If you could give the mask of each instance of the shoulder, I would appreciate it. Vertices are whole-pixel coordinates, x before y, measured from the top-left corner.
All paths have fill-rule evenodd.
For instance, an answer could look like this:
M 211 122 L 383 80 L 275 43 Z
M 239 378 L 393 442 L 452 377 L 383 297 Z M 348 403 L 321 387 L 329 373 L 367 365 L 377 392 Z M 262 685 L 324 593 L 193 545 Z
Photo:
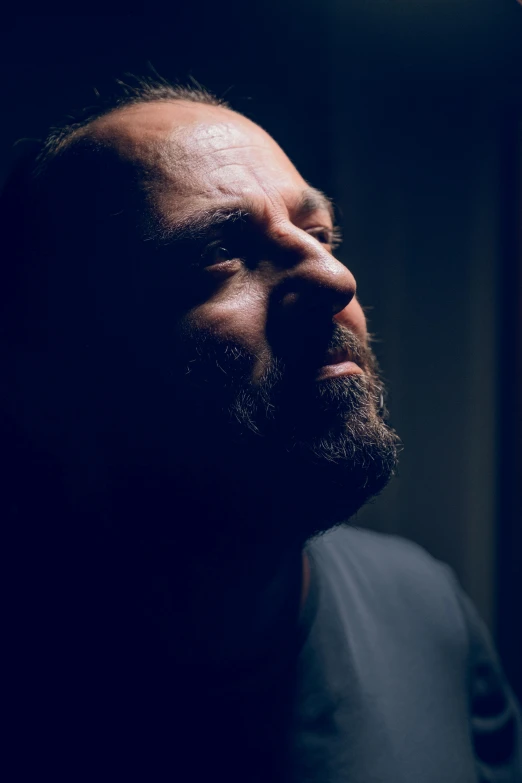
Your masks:
M 459 596 L 459 585 L 451 568 L 436 559 L 420 546 L 399 536 L 379 533 L 345 525 L 312 540 L 307 547 L 324 591 L 337 603 L 345 604 L 354 601 L 377 620 L 385 624 L 394 623 L 397 629 L 401 626 L 446 638 L 450 647 L 456 645 L 462 650 L 467 647 L 467 632 L 465 619 Z
M 411 585 L 417 582 L 427 583 L 453 582 L 454 578 L 450 568 L 445 564 L 437 560 L 418 544 L 396 535 L 385 534 L 345 525 L 327 532 L 309 542 L 307 549 L 315 559 L 324 563 L 328 562 L 330 567 L 342 571 L 350 570 L 355 572 L 362 578 L 366 578 L 383 585 L 389 585 L 390 581 L 397 584 Z
M 465 709 L 477 765 L 483 780 L 522 780 L 522 719 L 518 703 L 507 681 L 490 633 L 473 604 L 461 587 L 452 569 L 415 543 L 397 536 L 343 526 L 312 540 L 307 547 L 325 602 L 336 621 L 344 618 L 346 626 L 355 627 L 354 636 L 371 638 L 371 645 L 365 645 L 365 658 L 371 657 L 370 650 L 382 649 L 385 653 L 379 664 L 387 672 L 394 661 L 399 661 L 397 671 L 408 671 L 408 686 L 413 693 L 415 676 L 428 671 L 427 689 L 433 695 L 434 682 L 439 696 L 445 693 L 454 713 L 457 695 Z

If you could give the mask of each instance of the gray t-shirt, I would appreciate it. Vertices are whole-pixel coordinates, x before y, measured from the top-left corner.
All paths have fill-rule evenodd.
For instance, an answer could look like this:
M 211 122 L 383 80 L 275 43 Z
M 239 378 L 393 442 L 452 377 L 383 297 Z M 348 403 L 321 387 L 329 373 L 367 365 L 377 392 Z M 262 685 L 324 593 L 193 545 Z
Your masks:
M 185 757 L 185 772 L 195 780 L 207 780 L 209 775 L 251 783 L 502 783 L 522 782 L 521 725 L 519 708 L 507 683 L 485 627 L 448 566 L 437 561 L 417 545 L 400 538 L 342 526 L 314 540 L 307 547 L 311 565 L 310 589 L 294 645 L 283 646 L 271 665 L 229 682 L 209 682 L 204 701 L 189 722 L 199 732 L 192 758 L 199 759 L 194 765 Z
M 310 783 L 388 783 L 414 781 L 425 783 L 472 783 L 490 781 L 522 781 L 522 752 L 520 712 L 506 681 L 486 628 L 468 598 L 463 594 L 451 570 L 411 542 L 395 537 L 352 528 L 339 528 L 312 542 L 308 547 L 312 568 L 312 589 L 307 636 L 299 656 L 292 747 L 291 780 Z
M 265 644 L 254 645 L 263 658 L 243 667 L 235 663 L 227 673 L 178 654 L 187 647 L 160 584 L 151 604 L 143 601 L 143 586 L 152 582 L 139 550 L 123 569 L 120 543 L 87 548 L 62 541 L 61 548 L 35 551 L 18 559 L 11 581 L 6 640 L 11 656 L 4 668 L 4 681 L 10 694 L 4 745 L 14 762 L 5 780 L 102 781 L 273 783 L 512 783 L 522 780 L 520 715 L 484 626 L 448 568 L 409 541 L 342 526 L 307 544 L 311 565 L 310 592 L 297 625 L 302 563 L 298 551 L 289 563 L 287 595 L 278 606 L 282 620 Z

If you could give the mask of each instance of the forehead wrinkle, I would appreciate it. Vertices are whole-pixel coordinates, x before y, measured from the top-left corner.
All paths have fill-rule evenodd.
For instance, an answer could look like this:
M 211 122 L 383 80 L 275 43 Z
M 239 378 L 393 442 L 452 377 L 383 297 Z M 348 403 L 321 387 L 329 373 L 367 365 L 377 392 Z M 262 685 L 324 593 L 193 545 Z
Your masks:
M 262 151 L 267 149 L 264 145 L 252 144 L 237 145 L 205 150 L 193 150 L 184 148 L 184 145 L 179 145 L 175 150 L 168 142 L 163 145 L 158 158 L 162 174 L 171 177 L 179 176 L 183 168 L 189 176 L 192 170 L 196 170 L 195 174 L 200 174 L 197 170 L 199 164 L 217 158 L 204 174 L 208 175 L 235 166 L 247 169 L 257 161 L 242 157 L 230 160 L 220 160 L 219 156 L 228 156 L 227 153 L 233 154 L 237 152 L 257 149 Z M 254 173 L 253 166 L 250 173 Z
M 260 178 L 255 171 L 252 171 L 260 188 L 263 192 L 265 197 L 280 215 L 280 219 L 284 219 L 282 206 L 287 217 L 294 221 L 304 218 L 318 211 L 323 211 L 328 214 L 332 223 L 335 223 L 335 215 L 332 201 L 320 190 L 304 183 L 305 186 L 296 202 L 292 204 L 287 203 L 288 196 L 280 192 L 276 185 L 269 187 Z M 290 201 L 294 200 L 291 195 Z
M 177 217 L 176 221 L 161 220 L 163 237 L 168 241 L 174 241 L 178 238 L 185 238 L 201 236 L 206 232 L 231 220 L 242 219 L 248 219 L 252 224 L 256 223 L 265 225 L 276 224 L 292 218 L 293 209 L 289 208 L 283 196 L 274 187 L 272 194 L 263 188 L 263 203 L 257 198 L 250 196 L 239 196 L 225 199 L 206 208 L 200 208 Z M 310 194 L 305 190 L 301 199 L 308 198 Z
M 154 122 L 149 122 L 149 117 L 142 111 L 145 122 L 133 127 L 124 116 L 113 116 L 90 128 L 90 133 L 109 144 L 113 144 L 123 156 L 136 164 L 141 171 L 142 185 L 159 185 L 163 191 L 165 185 L 179 192 L 185 190 L 185 183 L 192 190 L 202 176 L 214 175 L 221 169 L 229 169 L 235 166 L 243 167 L 247 175 L 255 174 L 255 168 L 261 167 L 265 176 L 255 176 L 257 186 L 261 184 L 260 180 L 277 177 L 278 167 L 283 161 L 282 172 L 288 167 L 295 169 L 284 152 L 265 131 L 249 121 L 239 118 L 225 122 L 177 122 L 168 128 L 160 127 Z M 208 161 L 217 157 L 215 165 L 208 167 Z M 238 160 L 229 160 L 236 152 Z M 248 151 L 256 153 L 249 157 Z M 242 127 L 247 121 L 249 127 Z M 200 172 L 201 168 L 211 169 Z M 225 160 L 219 160 L 220 154 Z M 297 171 L 294 173 L 301 179 Z
M 125 120 L 125 113 L 116 111 L 109 115 L 95 120 L 86 127 L 75 133 L 73 142 L 89 137 L 107 147 L 113 147 L 122 158 L 132 162 L 153 178 L 180 173 L 179 169 L 189 162 L 192 167 L 212 155 L 221 152 L 255 148 L 270 151 L 270 144 L 251 141 L 247 142 L 248 136 L 244 129 L 231 122 L 207 123 L 198 120 L 187 123 L 173 124 L 170 128 L 156 127 L 152 124 L 143 124 L 139 123 L 137 127 Z M 265 136 L 277 146 L 270 137 L 252 123 L 257 135 Z M 206 141 L 214 142 L 209 150 L 202 148 Z
M 205 125 L 200 123 L 192 126 L 178 127 L 161 140 L 161 165 L 164 173 L 177 176 L 183 167 L 188 174 L 192 168 L 197 170 L 201 164 L 208 166 L 209 160 L 215 159 L 216 163 L 206 174 L 214 173 L 220 168 L 236 165 L 250 167 L 264 163 L 272 167 L 292 165 L 283 151 L 270 136 L 256 126 L 248 127 L 248 134 L 244 128 L 228 123 Z M 236 160 L 229 160 L 235 156 Z M 249 152 L 255 153 L 249 156 Z
M 171 135 L 172 138 L 177 137 L 181 138 L 186 137 L 198 144 L 205 144 L 210 142 L 216 149 L 237 148 L 253 146 L 266 147 L 277 146 L 273 139 L 262 129 L 248 121 L 247 129 L 238 120 L 234 122 L 194 123 L 190 125 L 178 126 Z
M 112 140 L 121 133 L 119 140 L 131 154 L 142 166 L 142 184 L 155 202 L 152 190 L 159 186 L 158 196 L 176 195 L 199 196 L 216 204 L 216 194 L 220 191 L 226 202 L 223 208 L 229 208 L 231 203 L 267 222 L 304 218 L 313 212 L 325 211 L 333 221 L 333 203 L 320 191 L 307 185 L 284 152 L 264 130 L 250 123 L 247 130 L 234 122 L 203 122 L 197 121 L 172 125 L 169 129 L 154 127 L 139 127 L 140 134 L 126 123 L 117 123 L 116 134 L 112 122 L 107 129 Z M 218 180 L 213 187 L 199 189 L 205 177 L 236 167 L 245 171 L 237 176 L 237 181 L 220 185 Z M 217 158 L 215 165 L 209 167 L 208 162 L 213 157 Z M 277 159 L 283 159 L 285 164 L 280 170 Z M 238 160 L 226 160 L 236 152 Z M 130 151 L 128 145 L 131 138 L 134 143 Z M 303 188 L 302 193 L 296 192 L 300 184 Z M 249 157 L 248 150 L 258 153 Z

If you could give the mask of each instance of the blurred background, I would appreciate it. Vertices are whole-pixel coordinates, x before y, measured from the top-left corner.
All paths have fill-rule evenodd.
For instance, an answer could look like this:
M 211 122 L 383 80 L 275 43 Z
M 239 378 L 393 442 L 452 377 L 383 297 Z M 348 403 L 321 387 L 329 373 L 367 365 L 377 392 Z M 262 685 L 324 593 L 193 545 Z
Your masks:
M 50 124 L 61 121 L 71 111 L 93 103 L 94 87 L 103 94 L 123 72 L 149 73 L 148 62 L 165 78 L 183 80 L 191 75 L 266 128 L 276 138 L 308 180 L 335 198 L 346 239 L 339 256 L 353 271 L 377 341 L 375 347 L 389 386 L 392 421 L 405 443 L 400 472 L 387 491 L 359 514 L 356 524 L 409 537 L 452 566 L 493 632 L 511 682 L 522 699 L 522 177 L 522 6 L 514 0 L 269 0 L 262 3 L 173 4 L 169 13 L 120 15 L 16 15 L 2 21 L 0 54 L 1 68 L 0 178 L 5 176 L 18 138 L 42 136 Z

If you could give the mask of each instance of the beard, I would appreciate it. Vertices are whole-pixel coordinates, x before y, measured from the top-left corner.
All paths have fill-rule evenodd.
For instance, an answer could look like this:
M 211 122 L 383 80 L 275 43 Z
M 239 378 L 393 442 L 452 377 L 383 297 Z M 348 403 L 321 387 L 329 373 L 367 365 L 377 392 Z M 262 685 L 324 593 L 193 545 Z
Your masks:
M 119 362 L 104 362 L 98 383 L 82 384 L 82 390 L 102 389 L 109 403 L 87 415 L 92 406 L 90 394 L 83 391 L 85 416 L 76 416 L 75 427 L 65 428 L 73 442 L 67 446 L 68 482 L 87 510 L 91 483 L 96 488 L 92 502 L 104 508 L 105 492 L 129 530 L 133 518 L 139 531 L 142 519 L 154 520 L 160 535 L 170 529 L 173 509 L 192 508 L 199 523 L 176 528 L 181 539 L 215 532 L 227 540 L 236 537 L 239 518 L 246 540 L 259 540 L 261 515 L 267 542 L 283 535 L 281 519 L 285 518 L 284 531 L 304 541 L 346 521 L 386 486 L 396 469 L 401 442 L 388 424 L 384 388 L 373 351 L 346 328 L 336 325 L 322 341 L 302 340 L 307 354 L 289 351 L 265 359 L 261 378 L 253 380 L 257 356 L 235 342 L 219 340 L 205 332 L 181 332 L 174 351 L 161 349 L 139 368 L 124 354 Z M 346 349 L 364 374 L 315 380 L 327 350 Z M 74 392 L 65 386 L 62 393 L 64 411 Z M 92 463 L 92 478 L 86 487 L 86 465 Z
M 344 348 L 364 371 L 363 375 L 353 375 L 316 380 L 317 364 L 297 355 L 290 361 L 273 355 L 268 361 L 259 380 L 253 383 L 252 374 L 256 356 L 238 345 L 216 341 L 200 334 L 193 345 L 191 359 L 185 354 L 183 380 L 176 384 L 181 393 L 177 406 L 187 423 L 184 453 L 188 459 L 194 444 L 205 444 L 205 461 L 214 473 L 220 465 L 227 476 L 234 474 L 239 497 L 248 493 L 262 505 L 267 502 L 274 517 L 291 516 L 300 532 L 310 538 L 348 520 L 360 507 L 384 488 L 396 469 L 400 444 L 399 438 L 387 422 L 388 413 L 384 403 L 384 388 L 373 351 L 348 330 L 336 325 L 329 341 L 328 349 Z M 199 447 L 193 456 L 195 463 L 202 458 Z

